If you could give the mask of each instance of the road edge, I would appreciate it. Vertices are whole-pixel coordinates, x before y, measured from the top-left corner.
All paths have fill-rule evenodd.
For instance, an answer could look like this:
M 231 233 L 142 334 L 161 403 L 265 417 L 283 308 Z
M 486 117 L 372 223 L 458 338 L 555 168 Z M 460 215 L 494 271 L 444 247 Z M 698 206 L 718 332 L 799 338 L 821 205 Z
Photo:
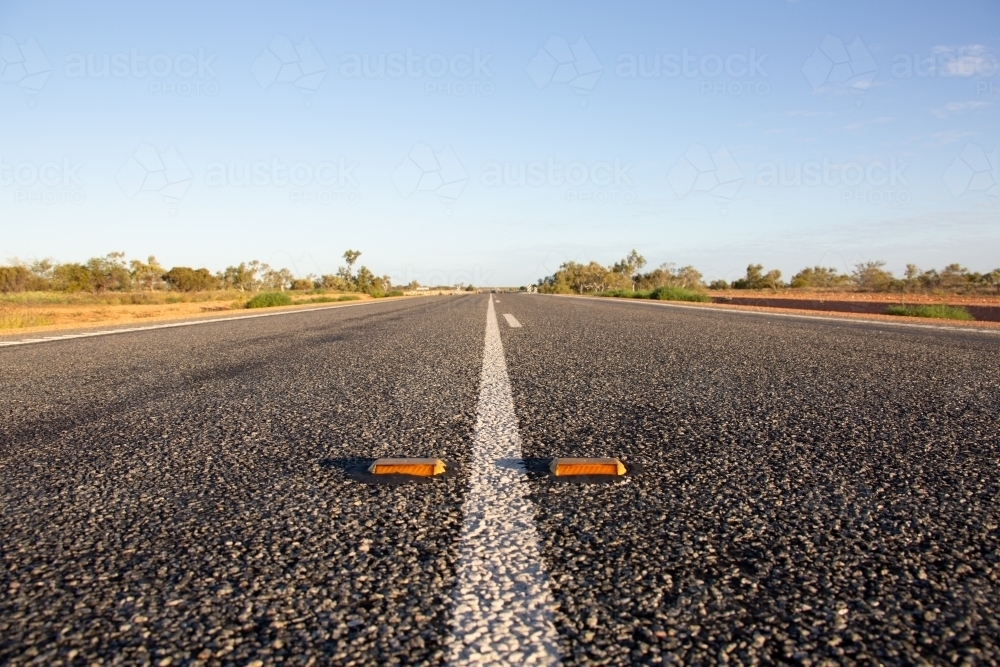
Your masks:
M 620 303 L 627 303 L 644 306 L 692 309 L 707 312 L 720 311 L 755 316 L 816 320 L 857 325 L 873 325 L 928 329 L 955 332 L 1000 335 L 1000 329 L 971 326 L 952 326 L 867 318 L 864 314 L 852 313 L 845 317 L 835 317 L 802 313 L 775 312 L 770 310 L 748 310 L 741 307 L 722 304 L 713 304 L 709 306 L 653 300 L 590 296 L 566 294 L 550 294 L 534 293 L 538 296 L 571 298 L 576 299 Z
M 5 340 L 0 336 L 0 347 L 8 347 L 66 340 L 182 327 L 276 316 L 296 314 L 372 304 L 394 302 L 412 299 L 417 297 L 393 297 L 388 298 L 339 303 L 331 305 L 318 306 L 302 304 L 302 307 L 243 315 L 202 317 L 198 319 L 187 319 L 143 326 L 111 329 L 96 331 L 78 331 L 68 334 L 57 334 L 58 330 L 27 332 L 23 335 L 28 337 L 21 340 Z M 40 336 L 45 333 L 51 333 L 54 335 Z M 103 325 L 95 324 L 95 328 Z

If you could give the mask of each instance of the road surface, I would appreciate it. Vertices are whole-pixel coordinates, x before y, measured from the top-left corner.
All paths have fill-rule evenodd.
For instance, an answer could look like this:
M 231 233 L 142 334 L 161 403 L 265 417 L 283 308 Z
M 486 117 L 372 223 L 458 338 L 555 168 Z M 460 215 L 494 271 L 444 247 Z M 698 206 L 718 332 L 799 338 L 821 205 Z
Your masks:
M 673 307 L 656 304 L 501 294 L 427 298 L 0 348 L 0 663 L 207 665 L 443 664 L 842 663 L 995 663 L 1000 660 L 1000 428 L 1000 338 L 995 334 Z M 425 484 L 369 485 L 350 476 L 356 465 L 388 455 L 439 456 L 457 473 Z M 619 456 L 638 471 L 615 484 L 562 484 L 533 471 L 547 458 L 558 456 Z

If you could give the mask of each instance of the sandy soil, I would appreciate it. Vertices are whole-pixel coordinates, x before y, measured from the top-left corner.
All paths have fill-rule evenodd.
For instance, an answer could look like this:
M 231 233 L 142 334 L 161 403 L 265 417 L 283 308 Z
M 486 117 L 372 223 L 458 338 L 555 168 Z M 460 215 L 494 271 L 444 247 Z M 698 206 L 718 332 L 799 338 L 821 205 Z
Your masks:
M 968 321 L 884 315 L 883 314 L 857 313 L 789 308 L 778 308 L 711 303 L 654 301 L 651 303 L 665 303 L 702 308 L 708 308 L 752 311 L 788 315 L 809 315 L 847 319 L 881 321 L 954 327 L 988 329 L 1000 329 L 1000 322 Z
M 318 303 L 300 303 L 289 306 L 264 309 L 244 309 L 245 299 L 231 299 L 161 304 L 53 304 L 24 306 L 12 304 L 0 304 L 0 316 L 12 316 L 28 322 L 42 320 L 50 323 L 38 326 L 20 326 L 0 329 L 0 336 L 17 335 L 28 333 L 112 325 L 141 325 L 153 322 L 212 317 L 230 317 L 234 315 L 259 313 L 267 311 L 304 309 L 336 305 L 338 302 Z M 339 302 L 343 304 L 359 303 L 372 300 L 369 295 L 360 295 L 358 300 Z M 314 296 L 303 296 L 299 301 L 306 301 Z
M 1000 329 L 1000 322 L 951 320 L 943 319 L 897 316 L 869 313 L 858 313 L 790 308 L 772 308 L 768 307 L 710 303 L 686 303 L 682 304 L 700 307 L 755 311 L 789 315 L 802 314 L 849 319 L 884 321 L 954 327 Z M 941 303 L 939 300 L 929 303 Z
M 893 293 L 867 293 L 848 291 L 833 291 L 797 289 L 793 290 L 710 290 L 709 295 L 713 297 L 734 298 L 758 298 L 792 300 L 854 301 L 876 303 L 897 304 L 901 303 L 912 304 L 987 305 L 1000 306 L 1000 295 L 915 294 Z

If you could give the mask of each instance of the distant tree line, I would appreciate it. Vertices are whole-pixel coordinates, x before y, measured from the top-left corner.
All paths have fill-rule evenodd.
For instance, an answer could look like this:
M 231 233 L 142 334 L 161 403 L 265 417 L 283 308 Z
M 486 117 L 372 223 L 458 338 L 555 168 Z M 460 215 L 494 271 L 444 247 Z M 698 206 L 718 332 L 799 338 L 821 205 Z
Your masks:
M 633 249 L 625 258 L 609 266 L 604 266 L 594 261 L 584 264 L 571 261 L 562 264 L 554 274 L 538 281 L 537 290 L 544 293 L 598 293 L 619 290 L 652 290 L 663 287 L 677 287 L 693 290 L 746 289 L 750 290 L 791 288 L 836 289 L 872 292 L 937 292 L 1000 293 L 1000 268 L 986 273 L 971 272 L 958 264 L 951 264 L 940 270 L 922 270 L 913 264 L 907 265 L 904 275 L 898 278 L 885 269 L 885 262 L 881 260 L 858 262 L 850 274 L 840 273 L 836 268 L 816 266 L 802 269 L 785 283 L 779 270 L 765 270 L 762 264 L 749 264 L 745 276 L 734 281 L 716 280 L 706 285 L 700 272 L 691 266 L 678 267 L 672 263 L 666 263 L 651 271 L 642 273 L 647 261 Z
M 361 254 L 358 250 L 347 250 L 343 256 L 345 263 L 335 274 L 297 278 L 286 268 L 273 268 L 256 260 L 228 267 L 213 274 L 209 269 L 177 266 L 167 270 L 151 255 L 146 261 L 136 260 L 127 261 L 123 252 L 114 252 L 79 263 L 57 263 L 47 259 L 24 262 L 15 261 L 0 268 L 0 292 L 52 291 L 102 293 L 107 292 L 131 292 L 164 290 L 186 292 L 220 290 L 247 292 L 325 289 L 349 292 L 388 293 L 392 287 L 389 276 L 377 276 L 364 265 L 354 271 L 354 266 Z
M 986 273 L 972 272 L 956 263 L 950 264 L 939 271 L 935 269 L 923 270 L 913 264 L 907 264 L 903 277 L 897 277 L 885 269 L 885 261 L 872 260 L 856 263 L 851 274 L 841 273 L 835 268 L 818 266 L 804 268 L 793 276 L 787 284 L 781 280 L 781 272 L 777 270 L 765 271 L 761 264 L 752 264 L 747 267 L 745 276 L 730 283 L 723 281 L 714 281 L 709 285 L 709 289 L 731 289 L 834 288 L 870 292 L 984 292 L 989 293 L 1000 291 L 1000 268 Z
M 606 267 L 592 260 L 588 265 L 570 261 L 561 265 L 554 275 L 541 279 L 537 284 L 538 291 L 544 293 L 597 293 L 616 290 L 650 290 L 662 287 L 679 287 L 687 289 L 704 289 L 703 275 L 691 266 L 678 267 L 672 263 L 666 263 L 651 271 L 643 273 L 642 269 L 646 266 L 646 259 L 633 249 L 624 259 Z

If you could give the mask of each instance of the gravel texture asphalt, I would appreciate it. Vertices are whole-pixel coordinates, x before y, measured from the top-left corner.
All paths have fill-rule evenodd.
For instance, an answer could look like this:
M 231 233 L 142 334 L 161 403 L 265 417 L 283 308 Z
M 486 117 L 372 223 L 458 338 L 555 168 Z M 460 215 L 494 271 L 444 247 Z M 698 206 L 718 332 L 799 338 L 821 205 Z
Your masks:
M 640 471 L 614 484 L 578 485 L 523 473 L 524 497 L 534 508 L 537 548 L 552 600 L 551 619 L 563 664 L 730 663 L 997 664 L 1000 660 L 1000 428 L 1000 338 L 996 335 L 531 295 L 501 295 L 496 310 L 523 458 L 531 462 L 554 456 L 620 456 Z M 471 546 L 466 518 L 482 378 L 487 296 L 474 295 L 399 301 L 283 316 L 1 348 L 0 359 L 0 663 L 206 665 L 443 664 L 452 656 L 456 584 L 469 578 L 460 554 Z M 365 461 L 390 455 L 435 456 L 457 463 L 458 474 L 424 484 L 366 485 L 344 474 Z M 523 327 L 511 328 L 502 314 L 512 314 Z
M 556 617 L 565 662 L 570 664 L 681 661 L 689 663 L 995 663 L 1000 661 L 1000 500 L 1000 428 L 1000 341 L 996 336 L 911 328 L 527 295 L 506 301 L 524 328 L 503 331 L 525 456 L 617 455 L 643 464 L 644 472 L 625 484 L 576 488 L 540 483 L 534 490 L 542 549 L 558 606 Z
M 0 538 L 2 545 L 0 663 L 81 664 L 252 664 L 256 661 L 292 664 L 435 662 L 443 657 L 464 487 L 459 476 L 432 485 L 368 486 L 345 479 L 344 469 L 361 460 L 404 453 L 465 461 L 471 436 L 481 367 L 485 299 L 429 297 L 417 300 L 0 349 L 3 367 L 0 418 Z

